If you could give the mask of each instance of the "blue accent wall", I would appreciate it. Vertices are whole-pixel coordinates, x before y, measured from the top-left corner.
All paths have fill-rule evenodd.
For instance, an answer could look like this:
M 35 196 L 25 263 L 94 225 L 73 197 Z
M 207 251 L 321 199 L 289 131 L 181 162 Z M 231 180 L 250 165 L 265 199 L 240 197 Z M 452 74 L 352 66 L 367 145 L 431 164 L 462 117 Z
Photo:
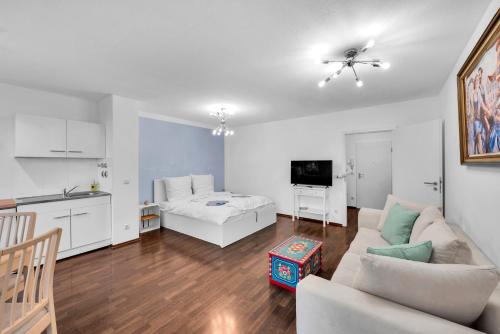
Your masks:
M 210 129 L 140 117 L 139 122 L 139 195 L 141 203 L 146 200 L 153 201 L 153 182 L 155 178 L 179 176 L 184 176 L 192 174 L 214 174 L 214 184 L 216 192 L 224 189 L 224 136 L 213 136 Z

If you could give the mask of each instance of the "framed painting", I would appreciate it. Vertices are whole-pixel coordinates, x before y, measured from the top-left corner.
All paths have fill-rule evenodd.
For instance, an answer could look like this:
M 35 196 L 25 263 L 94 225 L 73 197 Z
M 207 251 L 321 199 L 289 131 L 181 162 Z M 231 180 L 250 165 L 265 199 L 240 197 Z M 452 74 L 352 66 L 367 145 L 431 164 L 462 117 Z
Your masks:
M 461 163 L 481 163 L 500 162 L 500 37 L 499 10 L 491 21 L 462 67 L 457 76 L 458 89 L 460 149 L 461 155 Z

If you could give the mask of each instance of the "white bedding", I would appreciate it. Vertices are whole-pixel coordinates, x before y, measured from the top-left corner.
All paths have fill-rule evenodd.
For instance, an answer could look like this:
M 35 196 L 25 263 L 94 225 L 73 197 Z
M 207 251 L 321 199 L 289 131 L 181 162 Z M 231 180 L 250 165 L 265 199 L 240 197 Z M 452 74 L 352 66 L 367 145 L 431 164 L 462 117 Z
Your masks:
M 234 194 L 227 192 L 215 192 L 199 196 L 194 195 L 186 199 L 170 201 L 165 201 L 160 203 L 161 207 L 171 213 L 175 214 L 212 222 L 221 225 L 231 217 L 239 215 L 249 210 L 252 210 L 262 206 L 268 205 L 273 203 L 269 198 L 262 196 L 244 195 Z M 207 206 L 207 202 L 212 201 L 217 201 L 219 200 L 229 202 L 220 206 Z

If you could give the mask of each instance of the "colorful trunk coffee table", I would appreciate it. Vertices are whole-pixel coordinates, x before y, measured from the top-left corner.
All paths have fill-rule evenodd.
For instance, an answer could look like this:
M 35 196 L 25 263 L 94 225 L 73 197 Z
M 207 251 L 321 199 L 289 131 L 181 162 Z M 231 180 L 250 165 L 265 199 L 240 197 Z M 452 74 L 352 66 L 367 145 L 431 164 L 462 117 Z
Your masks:
M 321 268 L 321 252 L 322 242 L 297 236 L 293 236 L 273 248 L 269 253 L 269 283 L 282 287 L 291 291 L 295 291 L 297 283 L 309 274 L 314 274 Z

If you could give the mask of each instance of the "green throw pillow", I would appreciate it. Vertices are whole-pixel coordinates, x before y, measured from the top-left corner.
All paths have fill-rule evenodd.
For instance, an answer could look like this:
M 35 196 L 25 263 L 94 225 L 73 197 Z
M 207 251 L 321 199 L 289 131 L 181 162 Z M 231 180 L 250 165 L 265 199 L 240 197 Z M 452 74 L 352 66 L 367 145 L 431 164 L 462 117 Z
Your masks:
M 419 213 L 410 210 L 402 206 L 397 202 L 389 211 L 385 222 L 381 231 L 381 236 L 388 242 L 392 245 L 407 244 L 409 240 L 412 230 L 415 221 L 419 215 Z
M 372 254 L 392 257 L 409 260 L 416 261 L 424 262 L 428 263 L 430 260 L 432 252 L 432 241 L 424 241 L 419 243 L 411 244 L 393 245 L 393 246 L 374 248 L 376 247 L 368 247 L 367 252 Z

